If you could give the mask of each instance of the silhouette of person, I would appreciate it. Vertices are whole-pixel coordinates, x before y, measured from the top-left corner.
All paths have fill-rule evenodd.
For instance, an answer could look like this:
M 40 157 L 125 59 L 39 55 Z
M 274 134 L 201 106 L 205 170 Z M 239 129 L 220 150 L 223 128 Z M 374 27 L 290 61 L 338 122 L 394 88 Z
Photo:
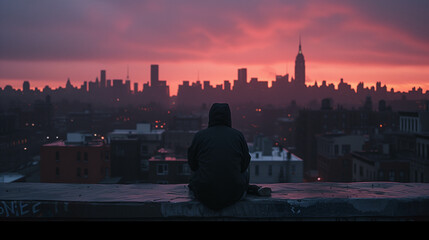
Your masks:
M 219 210 L 233 204 L 246 196 L 246 192 L 250 191 L 251 194 L 260 195 L 258 191 L 260 187 L 253 185 L 249 189 L 249 177 L 248 168 L 251 158 L 246 140 L 241 132 L 233 128 L 231 122 L 231 113 L 228 103 L 214 103 L 209 112 L 209 117 L 208 128 L 202 130 L 196 133 L 194 137 L 191 145 L 188 149 L 188 164 L 193 172 L 188 186 L 195 198 L 208 207 L 215 210 Z

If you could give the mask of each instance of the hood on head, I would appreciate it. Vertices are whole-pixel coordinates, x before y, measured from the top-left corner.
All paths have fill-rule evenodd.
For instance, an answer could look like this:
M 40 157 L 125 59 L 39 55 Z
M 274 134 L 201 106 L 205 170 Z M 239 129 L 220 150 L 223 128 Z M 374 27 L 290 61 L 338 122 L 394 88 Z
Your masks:
M 229 106 L 227 103 L 214 103 L 211 107 L 211 108 L 209 112 L 209 120 L 208 127 L 211 127 L 217 125 L 225 125 L 229 127 L 231 127 L 231 114 Z

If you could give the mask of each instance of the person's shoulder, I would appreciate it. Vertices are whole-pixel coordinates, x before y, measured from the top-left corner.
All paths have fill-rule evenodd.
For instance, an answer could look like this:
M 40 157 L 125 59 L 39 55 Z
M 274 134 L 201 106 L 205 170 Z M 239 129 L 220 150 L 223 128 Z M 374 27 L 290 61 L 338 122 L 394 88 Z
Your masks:
M 202 129 L 196 132 L 194 136 L 195 137 L 197 138 L 203 136 L 208 133 L 209 128 L 204 128 L 206 129 Z
M 244 136 L 242 132 L 237 129 L 233 128 L 229 128 L 231 129 L 231 131 L 240 136 Z

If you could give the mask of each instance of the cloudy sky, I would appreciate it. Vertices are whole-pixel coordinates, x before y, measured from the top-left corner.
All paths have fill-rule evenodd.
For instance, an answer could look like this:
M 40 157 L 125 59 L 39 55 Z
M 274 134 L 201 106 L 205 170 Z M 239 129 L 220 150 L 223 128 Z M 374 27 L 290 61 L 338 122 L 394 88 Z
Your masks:
M 73 85 L 79 86 L 85 81 L 94 81 L 102 69 L 106 70 L 108 79 L 126 79 L 128 66 L 131 82 L 139 82 L 139 88 L 150 79 L 150 64 L 160 64 L 160 80 L 167 80 L 172 95 L 177 94 L 177 85 L 184 81 L 210 80 L 213 85 L 237 79 L 237 68 L 248 68 L 248 77 L 256 77 L 271 84 L 276 75 L 294 74 L 294 64 L 300 37 L 306 62 L 307 85 L 313 85 L 316 80 L 320 86 L 323 80 L 337 85 L 342 78 L 354 88 L 361 81 L 369 87 L 380 81 L 396 91 L 408 91 L 414 86 L 429 90 L 429 1 L 425 0 L 308 0 L 156 0 L 152 1 L 132 0 L 0 0 L 0 88 L 8 84 L 21 89 L 23 80 L 29 80 L 32 88 L 37 87 L 41 89 L 46 85 L 53 87 L 64 86 L 69 77 Z

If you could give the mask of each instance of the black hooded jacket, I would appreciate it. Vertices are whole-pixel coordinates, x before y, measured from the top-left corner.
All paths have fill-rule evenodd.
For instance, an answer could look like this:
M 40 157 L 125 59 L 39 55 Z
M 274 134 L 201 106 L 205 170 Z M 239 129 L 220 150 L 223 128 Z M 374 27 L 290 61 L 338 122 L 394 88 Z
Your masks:
M 241 199 L 247 188 L 249 179 L 246 171 L 250 162 L 250 156 L 247 144 L 243 135 L 241 132 L 231 127 L 231 114 L 228 103 L 214 103 L 211 108 L 209 114 L 209 123 L 208 128 L 197 132 L 193 139 L 192 144 L 188 149 L 188 162 L 191 169 L 194 172 L 191 178 L 189 186 L 194 193 L 197 199 L 207 206 L 213 209 L 220 209 L 232 204 Z

